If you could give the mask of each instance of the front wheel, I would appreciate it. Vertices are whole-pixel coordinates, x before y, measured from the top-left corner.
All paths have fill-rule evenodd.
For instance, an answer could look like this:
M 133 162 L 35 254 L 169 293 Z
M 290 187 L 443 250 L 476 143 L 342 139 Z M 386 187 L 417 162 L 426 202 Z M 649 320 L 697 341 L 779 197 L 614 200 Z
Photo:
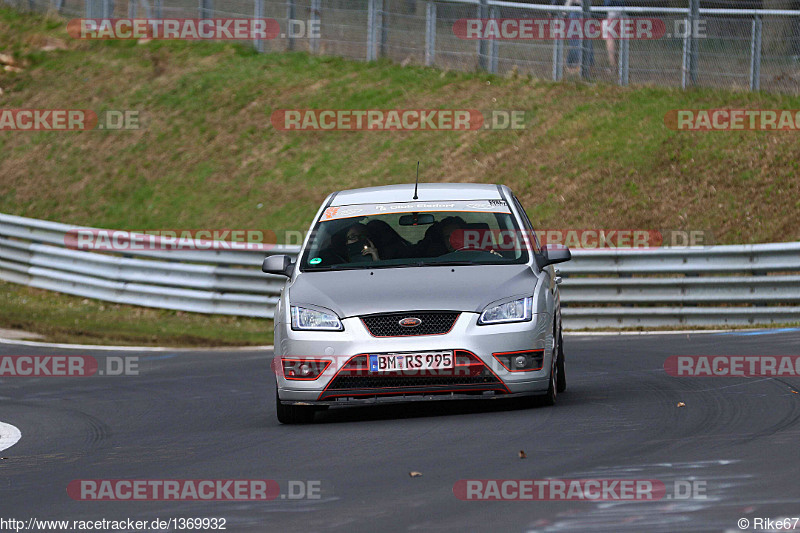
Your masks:
M 563 350 L 561 341 L 562 339 L 561 331 L 559 330 L 557 336 L 554 336 L 554 342 L 552 362 L 548 389 L 546 394 L 539 397 L 540 404 L 546 406 L 553 406 L 556 402 L 558 393 L 563 392 L 566 388 L 566 379 L 563 373 L 564 367 Z
M 557 381 L 558 383 L 558 366 L 556 354 L 554 354 L 553 364 L 552 365 L 548 389 L 546 394 L 540 397 L 540 403 L 544 406 L 552 406 L 556 403 L 558 388 Z
M 298 405 L 282 404 L 279 397 L 276 388 L 276 393 L 275 397 L 276 403 L 276 412 L 278 421 L 283 424 L 303 424 L 313 422 L 315 410 L 314 406 L 304 406 Z

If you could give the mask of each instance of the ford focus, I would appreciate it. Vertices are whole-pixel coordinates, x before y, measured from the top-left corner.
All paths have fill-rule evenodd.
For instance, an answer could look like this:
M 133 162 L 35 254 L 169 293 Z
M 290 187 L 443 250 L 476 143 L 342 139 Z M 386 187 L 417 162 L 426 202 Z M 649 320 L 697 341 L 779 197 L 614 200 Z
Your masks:
M 521 397 L 550 406 L 566 388 L 565 358 L 562 342 L 558 271 L 552 265 L 571 259 L 568 248 L 541 246 L 522 205 L 509 188 L 503 185 L 422 183 L 347 190 L 330 194 L 318 211 L 296 260 L 283 254 L 266 257 L 262 271 L 287 278 L 274 314 L 275 352 L 272 364 L 277 384 L 277 417 L 282 424 L 312 422 L 316 411 L 336 405 L 443 399 Z

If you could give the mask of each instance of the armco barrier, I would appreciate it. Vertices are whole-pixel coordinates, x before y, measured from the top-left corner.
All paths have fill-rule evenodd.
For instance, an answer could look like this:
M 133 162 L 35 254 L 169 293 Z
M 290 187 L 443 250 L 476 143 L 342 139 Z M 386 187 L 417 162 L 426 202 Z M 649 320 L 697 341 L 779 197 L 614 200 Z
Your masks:
M 558 266 L 564 281 L 561 287 L 564 323 L 566 329 L 678 326 L 708 326 L 800 323 L 800 242 L 649 250 L 573 250 L 573 260 Z M 79 226 L 0 214 L 0 279 L 44 289 L 118 303 L 195 312 L 271 318 L 284 278 L 263 274 L 259 268 L 266 253 L 298 254 L 297 246 L 275 246 L 267 252 L 254 250 L 125 250 L 124 255 L 76 250 L 65 247 L 65 235 Z

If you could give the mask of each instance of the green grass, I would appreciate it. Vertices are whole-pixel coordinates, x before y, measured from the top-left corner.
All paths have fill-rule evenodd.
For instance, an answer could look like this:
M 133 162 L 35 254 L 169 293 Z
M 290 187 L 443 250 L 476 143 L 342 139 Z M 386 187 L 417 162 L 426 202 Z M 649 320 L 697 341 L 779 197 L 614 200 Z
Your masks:
M 629 228 L 667 230 L 711 230 L 715 243 L 747 243 L 800 240 L 800 189 L 798 132 L 676 132 L 665 127 L 664 114 L 673 109 L 722 108 L 800 109 L 799 96 L 714 90 L 694 90 L 538 81 L 522 76 L 500 77 L 378 62 L 367 63 L 301 53 L 255 54 L 249 47 L 230 43 L 75 41 L 65 34 L 66 21 L 0 8 L 0 53 L 12 54 L 24 69 L 21 73 L 0 72 L 0 108 L 135 110 L 141 113 L 143 129 L 132 131 L 44 132 L 0 132 L 0 212 L 79 224 L 120 229 L 258 229 L 275 231 L 281 243 L 282 230 L 305 231 L 324 197 L 333 190 L 413 181 L 416 162 L 421 161 L 421 180 L 505 183 L 516 191 L 538 228 Z M 206 317 L 92 303 L 37 292 L 4 284 L 4 296 L 10 301 L 1 312 L 4 323 L 32 329 L 43 320 L 52 338 L 89 340 L 86 336 L 142 343 L 153 335 L 176 342 L 265 343 L 271 328 L 265 322 Z M 273 110 L 296 108 L 357 109 L 426 108 L 525 110 L 527 128 L 519 131 L 432 132 L 281 132 L 269 122 Z M 151 322 L 125 319 L 143 312 Z M 19 303 L 22 299 L 39 302 L 37 307 Z M 94 318 L 80 314 L 94 308 Z
M 86 344 L 111 344 L 153 346 L 225 346 L 268 345 L 272 343 L 273 329 L 271 320 L 255 319 L 215 315 L 206 315 L 114 304 L 36 289 L 0 281 L 0 328 L 26 331 L 43 335 L 47 341 Z
M 538 227 L 710 229 L 718 243 L 800 240 L 797 132 L 675 132 L 664 127 L 664 116 L 670 109 L 730 107 L 800 109 L 800 97 L 774 94 L 641 87 L 635 88 L 535 81 L 524 77 L 501 78 L 479 73 L 448 72 L 384 62 L 365 63 L 301 53 L 255 54 L 249 47 L 225 43 L 75 41 L 66 36 L 63 21 L 1 10 L 0 51 L 12 53 L 27 66 L 22 74 L 0 73 L 2 107 L 130 109 L 142 112 L 144 128 L 138 131 L 41 132 L 8 132 L 0 136 L 0 212 L 113 228 L 257 228 L 277 231 L 306 229 L 321 200 L 332 190 L 412 181 L 416 161 L 420 159 L 422 180 L 501 182 L 518 192 Z M 527 111 L 528 127 L 523 131 L 434 132 L 280 132 L 269 124 L 273 110 L 288 108 L 435 108 L 518 109 Z M 42 52 L 36 43 L 57 38 L 69 49 Z

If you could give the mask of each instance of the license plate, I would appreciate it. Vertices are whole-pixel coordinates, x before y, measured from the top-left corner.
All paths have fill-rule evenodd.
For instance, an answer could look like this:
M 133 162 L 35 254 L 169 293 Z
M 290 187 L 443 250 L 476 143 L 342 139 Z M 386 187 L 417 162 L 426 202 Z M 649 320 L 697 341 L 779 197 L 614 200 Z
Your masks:
M 369 356 L 370 367 L 370 371 L 375 372 L 385 372 L 409 370 L 429 370 L 450 369 L 454 369 L 454 357 L 452 351 L 440 351 L 438 352 L 412 353 L 380 354 L 373 354 Z

